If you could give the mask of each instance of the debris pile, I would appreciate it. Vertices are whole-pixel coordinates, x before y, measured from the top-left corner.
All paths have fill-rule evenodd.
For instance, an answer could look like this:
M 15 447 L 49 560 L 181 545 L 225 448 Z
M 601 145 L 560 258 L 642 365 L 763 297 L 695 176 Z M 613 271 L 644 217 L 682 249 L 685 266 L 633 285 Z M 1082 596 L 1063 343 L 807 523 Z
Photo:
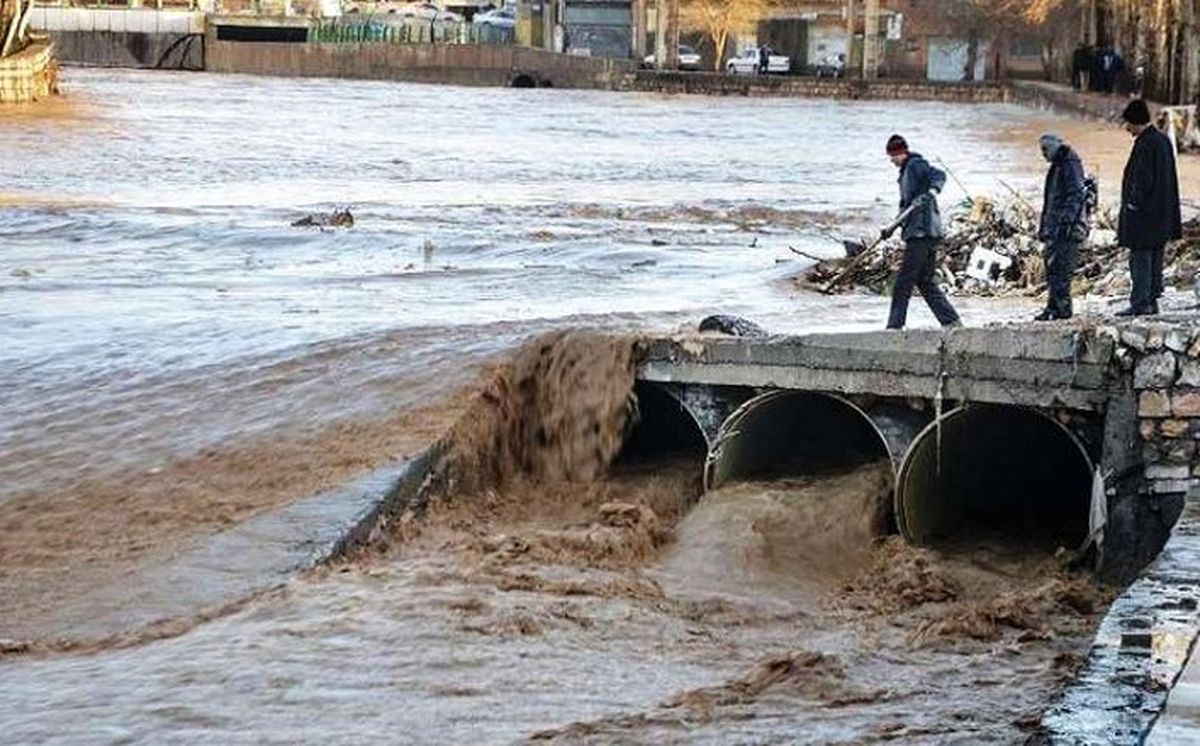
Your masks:
M 1037 295 L 1046 291 L 1046 281 L 1042 253 L 1043 245 L 1038 239 L 1039 211 L 1023 198 L 1016 197 L 1005 205 L 983 197 L 967 202 L 947 221 L 946 238 L 939 252 L 936 280 L 948 294 L 981 296 Z M 888 292 L 903 255 L 898 237 L 885 245 L 845 259 L 820 261 L 794 279 L 797 286 L 829 293 L 863 289 L 882 294 Z M 1096 213 L 1091 234 L 1081 249 L 1073 286 L 1074 295 L 1125 295 L 1129 289 L 1127 254 L 1117 244 L 1115 211 Z M 1184 225 L 1184 239 L 1167 247 L 1164 272 L 1167 285 L 1190 287 L 1200 266 L 1200 218 Z

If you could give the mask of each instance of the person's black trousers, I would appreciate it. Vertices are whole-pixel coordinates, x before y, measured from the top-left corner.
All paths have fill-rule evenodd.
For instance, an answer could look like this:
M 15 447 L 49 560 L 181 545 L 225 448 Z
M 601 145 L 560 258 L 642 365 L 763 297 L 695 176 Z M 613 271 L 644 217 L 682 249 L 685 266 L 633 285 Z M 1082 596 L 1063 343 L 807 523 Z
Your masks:
M 906 241 L 902 263 L 894 285 L 887 329 L 901 329 L 905 327 L 909 302 L 914 288 L 918 289 L 939 323 L 945 326 L 959 322 L 959 316 L 939 287 L 934 282 L 937 248 L 942 240 L 935 238 L 919 238 Z
M 1076 267 L 1081 243 L 1068 241 L 1055 241 L 1046 244 L 1043 252 L 1046 271 L 1048 291 L 1047 309 L 1054 317 L 1063 319 L 1070 318 L 1073 312 L 1071 293 L 1071 283 Z
M 1138 313 L 1150 312 L 1163 292 L 1163 276 L 1164 247 L 1129 249 L 1129 267 L 1132 284 L 1130 303 L 1131 308 Z

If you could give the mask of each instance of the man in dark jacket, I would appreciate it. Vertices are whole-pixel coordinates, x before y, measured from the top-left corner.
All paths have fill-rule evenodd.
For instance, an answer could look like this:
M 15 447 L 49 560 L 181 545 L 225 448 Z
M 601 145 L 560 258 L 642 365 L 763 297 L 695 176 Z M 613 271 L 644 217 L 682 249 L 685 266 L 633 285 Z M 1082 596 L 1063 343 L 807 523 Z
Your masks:
M 1150 124 L 1150 113 L 1145 101 L 1138 99 L 1131 102 L 1122 114 L 1126 130 L 1136 139 L 1123 176 L 1118 233 L 1118 243 L 1129 250 L 1129 264 L 1132 283 L 1130 307 L 1117 315 L 1124 316 L 1155 314 L 1163 291 L 1163 255 L 1166 242 L 1181 238 L 1182 233 L 1180 200 L 1174 149 L 1169 138 Z
M 895 281 L 887 329 L 901 329 L 905 327 L 908 306 L 914 287 L 919 289 L 928 306 L 943 327 L 961 326 L 960 318 L 934 280 L 937 248 L 944 236 L 936 197 L 946 182 L 946 174 L 932 166 L 919 154 L 909 152 L 908 145 L 904 138 L 894 134 L 887 142 L 886 151 L 891 160 L 899 169 L 900 208 L 902 212 L 915 204 L 915 209 L 902 224 L 902 236 L 905 246 L 901 267 Z M 884 229 L 882 238 L 889 238 L 893 229 Z
M 1050 164 L 1044 187 L 1044 200 L 1038 239 L 1043 242 L 1048 291 L 1047 307 L 1034 319 L 1040 321 L 1072 318 L 1071 284 L 1081 243 L 1086 239 L 1089 229 L 1086 211 L 1086 191 L 1083 167 L 1078 155 L 1056 134 L 1045 134 L 1038 141 L 1043 155 Z
M 1082 90 L 1086 88 L 1085 79 L 1089 63 L 1089 51 L 1082 43 L 1076 47 L 1072 57 L 1072 70 L 1071 85 L 1076 90 Z

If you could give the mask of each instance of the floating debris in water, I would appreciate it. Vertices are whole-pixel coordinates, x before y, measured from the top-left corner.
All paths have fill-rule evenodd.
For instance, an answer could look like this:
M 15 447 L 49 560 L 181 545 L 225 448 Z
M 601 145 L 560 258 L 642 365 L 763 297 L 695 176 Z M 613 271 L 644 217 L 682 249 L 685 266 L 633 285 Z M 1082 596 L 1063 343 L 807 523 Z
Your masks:
M 302 218 L 291 223 L 291 227 L 345 228 L 354 227 L 355 221 L 349 207 L 327 213 L 311 213 Z
M 733 336 L 746 337 L 764 337 L 769 335 L 760 325 L 742 317 L 730 315 L 717 314 L 706 317 L 699 323 L 699 332 L 716 332 Z

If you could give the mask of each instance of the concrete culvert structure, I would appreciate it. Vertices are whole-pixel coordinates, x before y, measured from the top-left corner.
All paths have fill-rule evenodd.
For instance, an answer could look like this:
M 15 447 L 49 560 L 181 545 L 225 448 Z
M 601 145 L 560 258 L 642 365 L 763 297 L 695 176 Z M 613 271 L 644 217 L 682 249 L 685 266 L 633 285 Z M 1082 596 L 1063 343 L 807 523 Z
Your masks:
M 871 419 L 858 407 L 837 396 L 813 392 L 773 391 L 758 396 L 742 405 L 722 427 L 718 446 L 712 455 L 707 477 L 708 487 L 714 489 L 730 481 L 805 475 L 846 468 L 890 458 L 886 441 Z
M 970 405 L 945 414 L 939 423 L 932 423 L 914 440 L 899 472 L 894 503 L 898 528 L 907 540 L 921 544 L 989 538 L 998 538 L 1051 547 L 1056 545 L 1074 548 L 1087 536 L 1093 463 L 1078 438 L 1053 418 L 1029 408 L 994 405 Z
M 708 444 L 700 426 L 688 410 L 670 393 L 657 384 L 638 381 L 634 391 L 638 405 L 638 419 L 627 439 L 618 458 L 618 462 L 635 463 L 674 458 L 694 458 L 698 464 L 704 461 L 708 452 Z

